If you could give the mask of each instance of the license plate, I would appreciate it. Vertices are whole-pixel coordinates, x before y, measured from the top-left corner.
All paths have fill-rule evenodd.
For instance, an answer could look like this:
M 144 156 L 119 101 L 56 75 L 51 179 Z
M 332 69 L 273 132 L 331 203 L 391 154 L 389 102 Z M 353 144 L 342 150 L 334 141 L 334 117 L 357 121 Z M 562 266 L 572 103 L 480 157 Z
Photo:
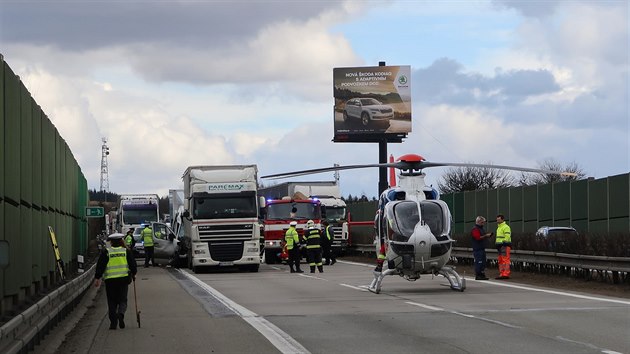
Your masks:
M 232 266 L 235 264 L 232 262 L 219 262 L 219 266 Z

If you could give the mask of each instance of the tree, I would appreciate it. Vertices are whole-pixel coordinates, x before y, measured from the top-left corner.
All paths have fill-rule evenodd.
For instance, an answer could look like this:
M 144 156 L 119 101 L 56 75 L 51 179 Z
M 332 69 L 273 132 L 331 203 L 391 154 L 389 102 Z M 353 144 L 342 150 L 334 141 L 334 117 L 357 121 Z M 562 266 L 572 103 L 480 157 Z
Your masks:
M 482 167 L 455 167 L 447 170 L 440 178 L 437 183 L 439 191 L 444 194 L 466 191 L 483 190 L 509 187 L 514 185 L 514 180 L 511 174 L 506 170 Z
M 556 182 L 573 181 L 583 179 L 586 175 L 583 169 L 575 162 L 568 163 L 564 166 L 559 162 L 552 158 L 548 158 L 537 164 L 539 169 L 574 173 L 577 176 L 567 176 L 556 174 L 546 174 L 542 173 L 538 174 L 521 172 L 517 182 L 521 185 L 526 185 L 547 184 Z

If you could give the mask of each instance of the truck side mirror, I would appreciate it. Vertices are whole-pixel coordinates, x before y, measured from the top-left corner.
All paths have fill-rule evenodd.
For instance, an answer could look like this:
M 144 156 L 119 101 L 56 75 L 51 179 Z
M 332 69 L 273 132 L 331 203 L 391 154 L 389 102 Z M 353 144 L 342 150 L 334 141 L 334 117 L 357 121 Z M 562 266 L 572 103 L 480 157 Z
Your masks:
M 260 196 L 259 199 L 259 208 L 264 208 L 266 205 L 266 200 L 264 196 Z
M 169 241 L 173 241 L 175 239 L 175 235 L 172 233 L 170 233 L 168 239 L 169 237 Z

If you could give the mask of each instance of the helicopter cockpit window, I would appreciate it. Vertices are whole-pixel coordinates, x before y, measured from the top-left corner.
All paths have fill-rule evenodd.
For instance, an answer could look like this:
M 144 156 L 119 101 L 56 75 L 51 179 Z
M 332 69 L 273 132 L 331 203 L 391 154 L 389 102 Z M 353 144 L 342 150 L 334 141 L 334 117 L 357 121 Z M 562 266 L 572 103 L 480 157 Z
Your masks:
M 416 226 L 420 220 L 417 204 L 413 201 L 399 201 L 392 204 L 391 208 L 387 208 L 387 217 L 390 237 L 393 241 L 406 242 L 412 235 Z
M 422 219 L 425 224 L 430 228 L 432 234 L 437 237 L 441 236 L 444 230 L 443 217 L 443 212 L 441 208 L 438 204 L 430 202 L 421 202 L 420 205 L 422 215 Z

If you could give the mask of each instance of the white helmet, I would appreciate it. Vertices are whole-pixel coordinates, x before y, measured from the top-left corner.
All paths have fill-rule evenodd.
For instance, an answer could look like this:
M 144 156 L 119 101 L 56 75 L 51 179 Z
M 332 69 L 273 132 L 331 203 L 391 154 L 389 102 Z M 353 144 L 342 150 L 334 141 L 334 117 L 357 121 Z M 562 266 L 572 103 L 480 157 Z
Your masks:
M 307 228 L 313 228 L 315 225 L 314 221 L 312 220 L 308 220 L 306 224 Z
M 297 225 L 297 221 L 291 221 L 290 224 L 290 226 L 296 227 Z

